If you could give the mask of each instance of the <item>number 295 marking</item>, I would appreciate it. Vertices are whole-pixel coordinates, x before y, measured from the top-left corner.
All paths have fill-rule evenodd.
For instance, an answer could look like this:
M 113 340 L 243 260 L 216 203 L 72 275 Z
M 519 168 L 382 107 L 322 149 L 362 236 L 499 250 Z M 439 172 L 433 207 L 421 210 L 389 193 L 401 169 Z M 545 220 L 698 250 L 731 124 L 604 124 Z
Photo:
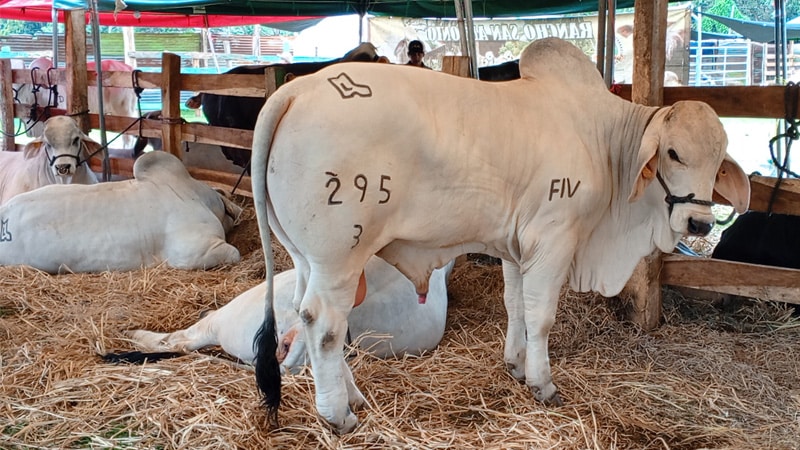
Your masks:
M 327 202 L 328 205 L 339 205 L 344 202 L 336 198 L 342 188 L 342 182 L 337 173 L 331 172 L 325 172 L 329 177 L 325 185 L 326 189 L 330 189 Z M 356 190 L 360 191 L 359 204 L 365 201 L 369 186 L 369 182 L 367 176 L 363 174 L 357 174 L 353 179 L 353 185 Z M 391 191 L 386 185 L 388 181 L 391 181 L 391 177 L 387 175 L 381 175 L 378 191 L 383 194 L 383 198 L 377 201 L 378 204 L 384 204 L 388 203 L 391 197 Z

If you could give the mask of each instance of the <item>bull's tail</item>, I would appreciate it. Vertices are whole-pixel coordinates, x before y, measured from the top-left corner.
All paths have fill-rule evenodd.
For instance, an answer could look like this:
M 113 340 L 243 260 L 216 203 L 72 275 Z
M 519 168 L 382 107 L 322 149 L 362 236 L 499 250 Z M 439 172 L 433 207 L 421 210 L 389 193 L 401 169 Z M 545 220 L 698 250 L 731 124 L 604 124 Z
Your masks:
M 273 305 L 274 293 L 274 262 L 268 218 L 271 206 L 267 189 L 267 165 L 274 134 L 281 119 L 291 104 L 291 97 L 286 95 L 286 91 L 277 90 L 266 102 L 259 115 L 253 135 L 251 178 L 253 196 L 260 236 L 265 257 L 267 286 L 265 301 L 265 314 L 262 326 L 256 335 L 254 343 L 255 358 L 255 371 L 257 385 L 263 396 L 263 403 L 267 410 L 268 420 L 277 427 L 278 410 L 281 400 L 281 379 L 280 368 L 276 353 L 278 345 Z

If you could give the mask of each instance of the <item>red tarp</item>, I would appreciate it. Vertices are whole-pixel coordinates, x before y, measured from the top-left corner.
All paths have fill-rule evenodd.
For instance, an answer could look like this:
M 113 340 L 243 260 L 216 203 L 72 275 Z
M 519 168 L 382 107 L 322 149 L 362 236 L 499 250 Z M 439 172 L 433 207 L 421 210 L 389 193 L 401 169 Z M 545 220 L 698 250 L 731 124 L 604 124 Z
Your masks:
M 292 16 L 288 17 L 270 16 L 245 16 L 201 14 L 182 14 L 151 12 L 134 12 L 124 11 L 116 14 L 112 12 L 99 12 L 100 25 L 109 26 L 196 28 L 222 27 L 259 24 L 270 27 L 291 31 L 300 31 L 319 22 L 323 17 L 307 16 Z M 0 0 L 0 18 L 41 22 L 52 22 L 52 0 Z M 64 17 L 64 11 L 58 10 L 58 20 L 63 23 Z M 86 23 L 91 23 L 91 18 L 87 10 Z

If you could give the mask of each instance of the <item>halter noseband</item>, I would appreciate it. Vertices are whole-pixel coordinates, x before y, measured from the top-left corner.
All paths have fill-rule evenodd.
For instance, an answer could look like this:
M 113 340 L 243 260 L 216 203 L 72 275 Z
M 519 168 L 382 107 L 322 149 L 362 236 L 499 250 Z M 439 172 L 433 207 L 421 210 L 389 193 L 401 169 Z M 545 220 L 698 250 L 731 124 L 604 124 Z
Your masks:
M 53 155 L 51 158 L 49 154 L 47 156 L 50 166 L 53 167 L 58 159 L 59 158 L 74 158 L 76 167 L 80 166 L 82 164 L 86 163 L 88 159 L 81 160 L 80 155 L 66 154 L 59 155 Z M 84 143 L 81 143 L 81 149 L 83 150 L 85 145 Z M 50 144 L 47 144 L 47 147 L 50 148 Z
M 665 201 L 668 205 L 668 211 L 671 216 L 674 205 L 680 203 L 691 203 L 706 206 L 713 206 L 714 202 L 706 200 L 697 200 L 694 193 L 690 193 L 684 197 L 672 195 L 661 175 L 659 171 L 656 171 L 656 177 L 660 183 L 666 194 Z

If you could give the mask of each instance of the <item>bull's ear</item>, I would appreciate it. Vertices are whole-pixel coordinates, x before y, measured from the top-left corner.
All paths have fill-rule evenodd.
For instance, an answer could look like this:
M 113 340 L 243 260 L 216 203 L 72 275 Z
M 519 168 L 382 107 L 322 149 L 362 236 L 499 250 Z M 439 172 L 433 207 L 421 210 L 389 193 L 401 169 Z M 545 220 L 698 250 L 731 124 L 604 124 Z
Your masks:
M 728 204 L 734 207 L 737 213 L 742 214 L 748 210 L 750 197 L 750 180 L 735 160 L 734 161 L 727 153 L 717 173 L 715 181 L 713 199 L 715 202 Z
M 93 155 L 101 149 L 101 145 L 84 134 L 81 139 L 83 144 L 83 150 L 84 154 L 81 159 L 86 159 Z
M 376 62 L 381 63 L 391 63 L 388 57 L 384 56 L 380 56 L 376 61 Z
M 229 194 L 225 191 L 219 188 L 211 188 L 219 194 L 223 202 L 226 212 L 233 217 L 234 222 L 238 222 L 242 212 L 243 212 L 243 208 L 231 200 Z
M 631 193 L 627 201 L 634 202 L 640 198 L 651 181 L 656 177 L 658 162 L 659 137 L 663 122 L 664 113 L 669 108 L 664 108 L 657 112 L 646 129 L 642 138 L 635 167 L 636 171 L 633 180 Z
M 41 150 L 42 145 L 44 145 L 44 141 L 40 139 L 36 139 L 26 144 L 23 150 L 23 159 L 29 159 L 33 158 L 38 155 Z

